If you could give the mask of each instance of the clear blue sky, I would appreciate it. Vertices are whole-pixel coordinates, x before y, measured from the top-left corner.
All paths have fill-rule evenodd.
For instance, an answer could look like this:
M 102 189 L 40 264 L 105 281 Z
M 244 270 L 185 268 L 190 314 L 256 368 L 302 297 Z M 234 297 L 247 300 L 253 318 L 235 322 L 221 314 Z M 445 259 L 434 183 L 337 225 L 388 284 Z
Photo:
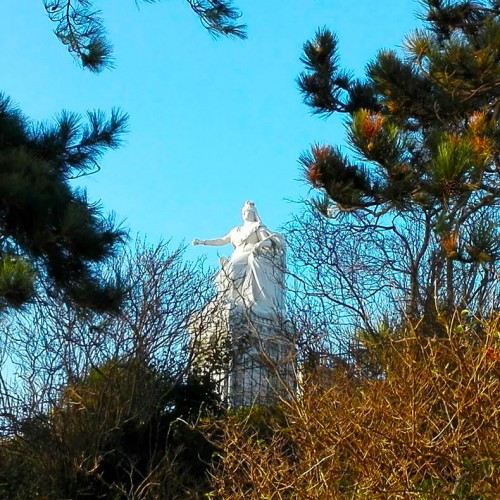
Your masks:
M 96 75 L 80 69 L 53 34 L 54 25 L 47 18 L 41 1 L 3 0 L 0 19 L 2 70 L 1 90 L 11 96 L 27 115 L 38 120 L 52 117 L 63 109 L 82 113 L 88 110 L 118 107 L 130 114 L 130 128 L 123 147 L 106 155 L 101 163 L 102 171 L 84 181 L 90 200 L 100 200 L 107 211 L 113 211 L 131 232 L 145 234 L 151 242 L 172 237 L 173 242 L 221 236 L 240 222 L 240 208 L 246 199 L 254 200 L 265 224 L 274 230 L 286 222 L 298 207 L 288 201 L 308 197 L 309 189 L 302 180 L 297 161 L 298 156 L 314 142 L 342 143 L 344 132 L 341 120 L 314 117 L 302 102 L 295 81 L 302 68 L 299 59 L 303 43 L 321 26 L 328 26 L 339 35 L 342 64 L 361 77 L 365 65 L 380 48 L 398 48 L 405 34 L 419 25 L 415 15 L 419 8 L 415 0 L 252 0 L 237 0 L 248 28 L 248 40 L 212 39 L 203 28 L 184 0 L 169 0 L 137 8 L 133 0 L 96 0 L 115 47 L 115 69 Z M 189 257 L 210 254 L 209 263 L 215 258 L 215 250 L 197 246 L 189 251 Z

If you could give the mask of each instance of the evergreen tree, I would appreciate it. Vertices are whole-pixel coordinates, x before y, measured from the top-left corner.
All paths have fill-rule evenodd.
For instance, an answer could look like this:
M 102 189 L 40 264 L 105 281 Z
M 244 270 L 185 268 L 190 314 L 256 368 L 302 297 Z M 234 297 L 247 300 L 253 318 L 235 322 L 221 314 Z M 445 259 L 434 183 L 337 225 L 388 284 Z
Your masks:
M 106 150 L 118 146 L 127 121 L 127 116 L 115 110 L 108 119 L 100 112 L 89 113 L 85 125 L 79 116 L 64 112 L 52 123 L 34 124 L 20 112 L 5 95 L 0 94 L 0 237 L 0 309 L 8 306 L 19 307 L 33 298 L 37 276 L 51 286 L 54 294 L 63 293 L 77 304 L 101 310 L 116 310 L 122 294 L 119 283 L 107 282 L 99 273 L 99 265 L 113 254 L 124 233 L 114 225 L 112 220 L 103 216 L 98 205 L 89 201 L 85 192 L 71 187 L 71 180 L 82 175 L 87 175 L 99 169 L 98 160 Z
M 44 5 L 50 19 L 57 24 L 55 33 L 58 38 L 85 68 L 97 72 L 112 65 L 112 46 L 108 38 L 100 16 L 100 11 L 96 10 L 92 0 L 44 0 Z M 209 32 L 213 36 L 232 36 L 240 38 L 246 38 L 246 26 L 237 22 L 242 15 L 231 0 L 186 0 L 193 12 L 198 16 L 201 23 Z M 154 3 L 160 0 L 141 0 L 146 3 Z
M 500 258 L 499 218 L 500 190 L 500 2 L 496 0 L 423 0 L 425 27 L 406 37 L 403 56 L 392 50 L 383 50 L 368 64 L 365 79 L 355 79 L 339 67 L 338 40 L 328 28 L 319 30 L 313 40 L 306 42 L 302 59 L 307 68 L 298 79 L 306 103 L 318 114 L 344 113 L 347 117 L 348 144 L 356 152 L 356 160 L 343 154 L 339 148 L 326 145 L 316 145 L 300 159 L 311 186 L 323 191 L 324 197 L 315 203 L 325 215 L 343 214 L 379 227 L 385 225 L 398 232 L 398 220 L 416 221 L 412 231 L 419 241 L 401 238 L 413 255 L 409 304 L 410 312 L 417 313 L 432 299 L 446 309 L 474 304 L 479 308 L 486 303 L 495 306 L 499 299 L 483 294 L 490 284 L 499 282 L 495 264 Z M 430 255 L 429 277 L 424 291 L 419 267 L 425 254 Z M 463 276 L 474 276 L 466 288 L 460 286 Z

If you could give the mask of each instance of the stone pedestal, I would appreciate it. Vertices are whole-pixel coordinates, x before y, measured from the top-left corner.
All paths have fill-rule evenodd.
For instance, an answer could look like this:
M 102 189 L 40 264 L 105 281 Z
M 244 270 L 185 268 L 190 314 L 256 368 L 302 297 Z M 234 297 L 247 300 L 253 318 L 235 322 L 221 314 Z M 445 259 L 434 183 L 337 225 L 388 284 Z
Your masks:
M 209 374 L 211 380 L 215 382 L 221 398 L 231 407 L 274 404 L 281 398 L 289 398 L 295 391 L 295 351 L 291 324 L 275 313 L 260 315 L 236 305 L 217 308 L 212 303 L 192 325 L 191 331 L 193 362 L 194 369 L 203 374 Z

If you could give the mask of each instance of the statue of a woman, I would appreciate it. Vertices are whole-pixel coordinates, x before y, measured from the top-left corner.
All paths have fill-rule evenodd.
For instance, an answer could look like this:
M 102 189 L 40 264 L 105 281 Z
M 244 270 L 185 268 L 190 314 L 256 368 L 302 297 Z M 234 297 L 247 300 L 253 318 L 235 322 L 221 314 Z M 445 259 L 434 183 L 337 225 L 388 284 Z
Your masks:
M 235 247 L 230 259 L 221 258 L 221 269 L 216 279 L 219 294 L 225 295 L 230 302 L 252 308 L 257 312 L 265 312 L 282 311 L 284 295 L 284 262 L 285 246 L 283 236 L 268 230 L 262 223 L 253 202 L 247 200 L 242 209 L 243 225 L 233 228 L 225 237 L 208 240 L 193 239 L 193 245 L 223 246 L 230 243 Z

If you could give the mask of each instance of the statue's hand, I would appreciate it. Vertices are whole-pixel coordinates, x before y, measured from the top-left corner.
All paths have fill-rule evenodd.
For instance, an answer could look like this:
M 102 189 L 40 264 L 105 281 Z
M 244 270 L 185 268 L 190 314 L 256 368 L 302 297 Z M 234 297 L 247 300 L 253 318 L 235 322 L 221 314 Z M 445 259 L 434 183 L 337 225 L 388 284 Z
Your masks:
M 259 255 L 261 252 L 262 254 L 262 249 L 263 247 L 262 242 L 259 242 L 255 244 L 252 250 L 254 254 Z
M 202 245 L 203 243 L 203 241 L 198 239 L 193 239 L 192 241 L 192 245 L 196 246 L 197 245 Z
M 256 254 L 261 254 L 266 253 L 271 250 L 272 245 L 272 241 L 268 238 L 262 240 L 255 244 L 253 248 L 253 252 Z

